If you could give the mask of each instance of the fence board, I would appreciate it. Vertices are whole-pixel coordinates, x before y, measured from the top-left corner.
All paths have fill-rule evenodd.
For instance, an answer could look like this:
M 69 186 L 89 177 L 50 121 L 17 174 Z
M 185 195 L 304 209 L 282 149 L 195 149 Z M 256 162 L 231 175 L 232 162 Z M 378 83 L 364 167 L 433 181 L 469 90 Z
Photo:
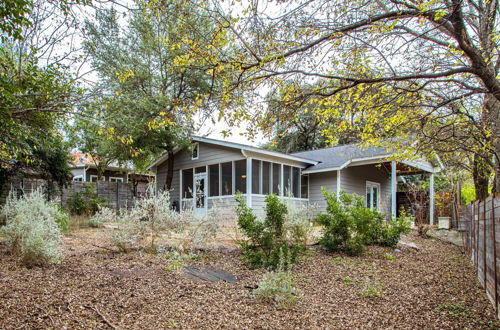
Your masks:
M 477 201 L 467 206 L 463 211 L 458 220 L 459 224 L 459 228 L 463 229 L 463 240 L 465 244 L 466 251 L 469 255 L 472 261 L 476 266 L 477 273 L 476 274 L 479 281 L 485 290 L 488 297 L 494 306 L 498 317 L 500 317 L 499 310 L 499 306 L 500 282 L 498 278 L 499 274 L 498 267 L 500 263 L 500 206 L 500 196 L 490 196 L 484 201 Z
M 108 207 L 116 209 L 130 209 L 136 201 L 142 198 L 146 193 L 149 185 L 141 182 L 134 187 L 133 183 L 111 182 L 104 182 L 72 182 L 66 187 L 53 193 L 54 196 L 48 196 L 48 199 L 55 200 L 59 200 L 62 207 L 67 207 L 68 198 L 84 190 L 87 185 L 95 189 L 96 196 L 104 199 L 104 204 Z M 38 188 L 44 189 L 44 193 L 47 194 L 46 186 L 46 181 L 41 179 L 15 179 L 5 185 L 0 196 L 0 203 L 3 204 L 12 190 L 18 197 L 24 194 L 29 194 Z

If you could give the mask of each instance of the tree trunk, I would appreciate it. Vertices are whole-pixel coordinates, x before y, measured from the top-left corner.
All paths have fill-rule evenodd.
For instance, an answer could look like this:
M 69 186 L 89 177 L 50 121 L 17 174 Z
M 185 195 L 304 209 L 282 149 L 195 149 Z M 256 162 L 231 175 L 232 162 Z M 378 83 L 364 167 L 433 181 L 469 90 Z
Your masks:
M 164 190 L 169 191 L 170 191 L 173 177 L 174 171 L 173 172 L 174 160 L 174 152 L 172 151 L 168 151 L 167 168 L 167 172 L 166 181 L 164 186 Z
M 475 188 L 476 196 L 476 200 L 485 200 L 488 196 L 488 186 L 491 170 L 484 157 L 478 154 L 474 155 L 473 179 Z

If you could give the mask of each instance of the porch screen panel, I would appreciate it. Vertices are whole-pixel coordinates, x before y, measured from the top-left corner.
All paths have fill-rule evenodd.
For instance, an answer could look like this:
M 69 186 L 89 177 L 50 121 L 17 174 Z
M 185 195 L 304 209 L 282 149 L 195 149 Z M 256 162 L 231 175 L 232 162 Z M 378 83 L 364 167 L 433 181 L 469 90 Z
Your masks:
M 301 198 L 308 198 L 308 190 L 309 176 L 307 175 L 302 175 L 301 180 Z
M 182 176 L 183 190 L 182 194 L 183 198 L 192 198 L 193 196 L 193 169 L 185 169 L 183 170 L 182 171 Z
M 216 165 L 210 165 L 209 168 L 209 195 L 210 197 L 215 196 L 219 196 L 219 164 L 214 164 Z
M 291 186 L 291 182 L 292 184 L 291 177 L 291 167 L 286 165 L 283 168 L 283 177 L 284 183 L 283 181 L 284 193 L 283 191 L 284 196 L 289 196 L 291 193 L 292 195 Z
M 273 164 L 273 177 L 272 186 L 273 188 L 271 193 L 279 195 L 280 194 L 281 186 L 281 166 L 282 165 L 274 163 L 276 164 Z
M 262 162 L 262 194 L 266 195 L 270 193 L 270 174 L 271 164 L 268 162 Z
M 246 163 L 247 163 L 246 159 L 237 161 L 234 162 L 235 168 L 235 192 L 247 193 L 246 192 L 246 186 L 247 178 L 246 167 L 247 169 Z
M 260 163 L 262 163 L 258 160 L 252 160 L 252 194 L 260 194 Z
M 228 162 L 220 164 L 221 168 L 221 174 L 222 190 L 221 195 L 232 195 L 232 162 Z
M 295 167 L 293 167 L 292 170 L 292 193 L 293 197 L 301 197 L 299 196 L 300 186 L 300 169 Z

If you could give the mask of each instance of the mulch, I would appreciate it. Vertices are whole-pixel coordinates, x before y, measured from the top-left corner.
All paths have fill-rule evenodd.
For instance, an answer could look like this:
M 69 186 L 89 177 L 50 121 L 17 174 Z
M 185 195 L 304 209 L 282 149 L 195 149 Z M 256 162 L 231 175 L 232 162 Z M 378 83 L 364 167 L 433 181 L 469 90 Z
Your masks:
M 434 328 L 463 329 L 498 328 L 500 324 L 495 321 L 493 308 L 475 277 L 473 268 L 457 247 L 437 240 L 411 236 L 406 239 L 415 242 L 421 249 L 401 248 L 401 253 L 389 248 L 372 247 L 361 257 L 350 257 L 324 252 L 318 247 L 306 254 L 294 268 L 293 273 L 296 286 L 300 290 L 298 302 L 290 307 L 280 307 L 251 299 L 251 290 L 262 278 L 263 270 L 249 270 L 242 261 L 238 251 L 216 249 L 203 252 L 201 259 L 189 261 L 185 264 L 200 270 L 206 267 L 227 272 L 238 278 L 235 283 L 202 281 L 186 276 L 184 269 L 167 270 L 168 261 L 160 255 L 154 255 L 138 250 L 125 254 L 119 254 L 95 247 L 99 235 L 88 231 L 69 234 L 65 241 L 66 256 L 62 262 L 45 268 L 28 269 L 22 266 L 0 245 L 0 328 L 116 328 L 120 329 L 191 328 L 243 328 L 247 329 L 340 328 Z M 369 297 L 362 294 L 368 282 L 378 289 L 379 296 Z M 395 259 L 384 257 L 387 253 L 393 255 Z

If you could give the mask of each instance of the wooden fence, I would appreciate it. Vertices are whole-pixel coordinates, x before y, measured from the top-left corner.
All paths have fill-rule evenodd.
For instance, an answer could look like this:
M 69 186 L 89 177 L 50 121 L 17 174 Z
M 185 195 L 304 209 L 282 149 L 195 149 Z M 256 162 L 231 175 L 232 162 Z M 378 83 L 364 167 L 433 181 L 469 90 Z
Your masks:
M 499 316 L 499 304 L 500 286 L 498 265 L 500 265 L 500 196 L 495 197 L 490 196 L 484 201 L 478 201 L 471 204 L 466 207 L 460 216 L 458 226 L 463 231 L 466 253 L 470 256 L 471 260 L 476 267 L 476 273 L 479 281 L 484 288 L 488 297 L 495 307 L 498 318 Z
M 119 209 L 125 208 L 129 209 L 134 205 L 135 201 L 143 197 L 148 188 L 148 184 L 144 183 L 139 183 L 135 185 L 131 183 L 113 182 L 71 182 L 68 186 L 61 190 L 57 190 L 47 197 L 50 199 L 59 201 L 63 207 L 67 206 L 68 199 L 72 196 L 83 191 L 88 187 L 95 191 L 96 196 L 103 199 L 105 204 L 110 208 Z M 46 184 L 45 180 L 28 178 L 29 179 L 17 179 L 13 180 L 3 187 L 0 197 L 0 204 L 4 203 L 8 195 L 11 191 L 18 195 L 28 194 L 37 189 L 43 189 L 44 193 L 47 194 Z

